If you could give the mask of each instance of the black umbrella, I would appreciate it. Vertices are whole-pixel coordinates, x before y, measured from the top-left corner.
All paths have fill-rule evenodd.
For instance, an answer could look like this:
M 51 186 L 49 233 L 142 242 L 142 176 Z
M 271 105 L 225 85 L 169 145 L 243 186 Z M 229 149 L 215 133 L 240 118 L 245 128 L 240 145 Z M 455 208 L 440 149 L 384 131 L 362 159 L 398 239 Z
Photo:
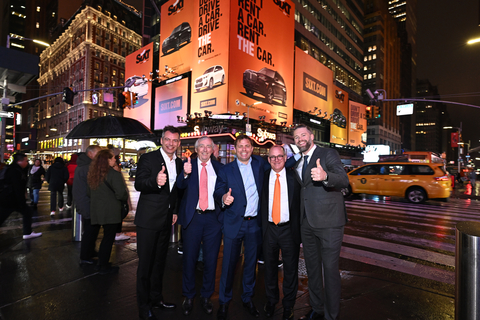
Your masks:
M 66 137 L 66 139 L 77 139 L 100 138 L 124 138 L 128 137 L 153 134 L 144 124 L 134 119 L 123 117 L 118 117 L 109 115 L 107 116 L 86 120 L 78 124 Z

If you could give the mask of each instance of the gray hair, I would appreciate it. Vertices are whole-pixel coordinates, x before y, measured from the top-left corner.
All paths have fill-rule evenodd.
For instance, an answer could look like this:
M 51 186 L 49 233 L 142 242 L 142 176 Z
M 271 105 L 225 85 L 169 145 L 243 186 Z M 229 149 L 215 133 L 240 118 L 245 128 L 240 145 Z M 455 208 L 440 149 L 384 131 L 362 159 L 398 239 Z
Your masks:
M 202 141 L 208 139 L 211 141 L 212 150 L 214 148 L 214 144 L 212 139 L 210 137 L 206 136 L 204 136 L 200 137 L 200 138 L 196 140 L 195 145 L 195 149 L 197 149 L 197 148 Z

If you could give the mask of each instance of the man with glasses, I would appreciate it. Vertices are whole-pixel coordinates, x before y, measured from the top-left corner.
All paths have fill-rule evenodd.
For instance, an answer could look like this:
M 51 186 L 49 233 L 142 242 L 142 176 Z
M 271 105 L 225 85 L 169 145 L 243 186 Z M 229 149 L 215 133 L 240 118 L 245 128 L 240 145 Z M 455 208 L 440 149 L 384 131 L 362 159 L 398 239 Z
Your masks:
M 261 212 L 263 243 L 263 250 L 265 262 L 265 285 L 267 300 L 264 310 L 268 318 L 273 316 L 276 304 L 279 300 L 278 271 L 277 265 L 280 248 L 282 253 L 284 275 L 283 284 L 283 298 L 282 303 L 284 310 L 282 320 L 288 320 L 293 319 L 293 312 L 298 286 L 298 266 L 300 242 L 300 218 L 298 213 L 300 208 L 300 186 L 296 178 L 294 170 L 285 168 L 286 156 L 283 146 L 276 145 L 270 148 L 268 159 L 272 169 L 265 172 L 264 181 L 261 198 Z

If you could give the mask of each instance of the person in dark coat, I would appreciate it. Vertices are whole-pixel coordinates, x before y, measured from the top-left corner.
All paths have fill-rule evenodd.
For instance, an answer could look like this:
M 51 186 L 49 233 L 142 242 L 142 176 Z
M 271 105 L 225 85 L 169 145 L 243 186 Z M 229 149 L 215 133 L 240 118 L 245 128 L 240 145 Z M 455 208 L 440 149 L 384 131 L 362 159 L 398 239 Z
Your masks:
M 35 159 L 34 164 L 28 171 L 28 185 L 31 203 L 34 209 L 36 209 L 38 204 L 39 198 L 39 192 L 42 186 L 43 182 L 43 177 L 45 176 L 46 172 L 42 165 L 42 161 L 39 159 Z
M 62 212 L 63 210 L 64 201 L 63 192 L 65 183 L 68 181 L 69 177 L 68 169 L 65 166 L 64 161 L 61 157 L 57 157 L 52 165 L 48 169 L 46 174 L 45 179 L 49 184 L 49 188 L 48 189 L 51 193 L 50 210 L 51 208 L 51 216 L 55 215 L 56 211 L 56 206 L 57 194 L 58 192 L 58 203 L 59 211 Z
M 11 165 L 5 167 L 3 186 L 1 186 L 0 199 L 0 226 L 5 221 L 12 212 L 16 211 L 21 213 L 23 217 L 23 240 L 39 237 L 43 233 L 36 233 L 32 231 L 32 210 L 26 203 L 26 198 L 27 172 L 28 160 L 26 155 L 22 153 L 17 153 L 13 155 L 13 161 Z
M 78 154 L 76 153 L 71 156 L 71 157 L 69 162 L 68 162 L 66 166 L 69 173 L 69 178 L 67 181 L 67 202 L 66 206 L 67 208 L 71 208 L 73 199 L 73 193 L 72 195 L 73 186 L 73 182 L 75 170 L 77 166 L 77 162 Z

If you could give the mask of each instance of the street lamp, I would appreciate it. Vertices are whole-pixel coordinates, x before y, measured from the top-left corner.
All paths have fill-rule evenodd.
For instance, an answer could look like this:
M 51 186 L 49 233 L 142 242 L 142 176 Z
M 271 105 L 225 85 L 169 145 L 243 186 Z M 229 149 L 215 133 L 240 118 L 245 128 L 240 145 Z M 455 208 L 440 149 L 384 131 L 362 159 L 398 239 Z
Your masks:
M 460 143 L 457 143 L 458 153 L 458 157 L 457 161 L 458 163 L 458 172 L 459 174 L 461 173 L 460 156 L 461 158 L 460 147 Z M 460 127 L 456 127 L 448 126 L 442 128 L 445 129 L 457 129 L 459 137 L 460 140 L 462 129 L 462 122 L 460 122 Z

